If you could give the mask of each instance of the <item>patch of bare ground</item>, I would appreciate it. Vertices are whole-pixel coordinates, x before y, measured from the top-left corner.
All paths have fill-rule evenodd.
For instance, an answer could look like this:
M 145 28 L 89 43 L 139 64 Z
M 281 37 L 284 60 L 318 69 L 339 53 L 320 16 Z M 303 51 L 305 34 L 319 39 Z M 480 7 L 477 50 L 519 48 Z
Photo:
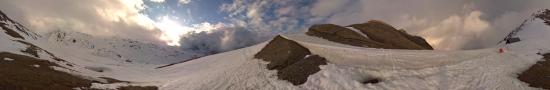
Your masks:
M 534 87 L 546 89 L 550 89 L 550 53 L 549 53 L 542 55 L 544 56 L 543 61 L 540 61 L 533 65 L 528 69 L 520 74 L 519 75 L 518 79 L 529 84 L 529 86 Z
M 68 90 L 73 88 L 82 87 L 89 87 L 93 81 L 89 80 L 63 72 L 55 70 L 51 67 L 61 67 L 54 63 L 50 62 L 46 60 L 37 59 L 32 57 L 21 55 L 4 52 L 0 52 L 0 58 L 9 58 L 14 60 L 10 61 L 0 60 L 0 90 L 61 90 Z
M 91 83 L 101 83 L 105 84 L 114 83 L 126 83 L 130 84 L 132 82 L 119 80 L 113 78 L 105 77 L 98 77 L 105 80 L 108 82 L 102 82 L 90 80 L 84 78 L 80 76 L 73 75 L 65 72 L 54 70 L 53 67 L 62 67 L 55 63 L 53 63 L 47 60 L 38 59 L 33 57 L 5 52 L 0 52 L 0 70 L 0 90 L 71 90 L 75 88 L 78 88 L 86 90 L 98 90 L 90 88 Z M 158 88 L 154 86 L 122 86 L 116 89 L 123 90 L 158 90 Z M 11 60 L 2 60 L 8 58 Z

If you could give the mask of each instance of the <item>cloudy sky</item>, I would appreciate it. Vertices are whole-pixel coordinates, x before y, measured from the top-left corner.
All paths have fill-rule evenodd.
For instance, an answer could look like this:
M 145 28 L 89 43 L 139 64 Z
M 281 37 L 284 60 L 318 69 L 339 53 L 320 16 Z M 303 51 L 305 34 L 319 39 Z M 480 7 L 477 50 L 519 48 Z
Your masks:
M 247 46 L 264 41 L 275 35 L 283 33 L 303 33 L 311 24 L 330 23 L 341 25 L 346 25 L 365 22 L 369 20 L 382 20 L 396 27 L 401 28 L 412 34 L 421 36 L 427 39 L 436 49 L 443 50 L 475 49 L 493 46 L 510 31 L 535 11 L 550 7 L 550 0 L 0 0 L 0 10 L 35 31 L 44 34 L 56 30 L 65 30 L 81 32 L 100 37 L 115 37 L 130 38 L 186 48 L 206 48 L 206 51 L 224 51 Z

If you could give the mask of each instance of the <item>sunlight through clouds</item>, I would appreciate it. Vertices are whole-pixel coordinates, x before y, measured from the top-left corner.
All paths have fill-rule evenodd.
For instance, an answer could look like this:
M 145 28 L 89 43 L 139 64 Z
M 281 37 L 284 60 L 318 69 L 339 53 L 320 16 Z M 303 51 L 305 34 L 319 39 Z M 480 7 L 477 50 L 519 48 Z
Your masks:
M 179 22 L 175 20 L 171 19 L 167 16 L 163 16 L 159 22 L 155 23 L 155 26 L 161 31 L 161 35 L 158 37 L 162 40 L 165 41 L 168 45 L 173 46 L 180 46 L 180 42 L 181 38 L 185 37 L 185 35 L 190 34 L 204 32 L 208 33 L 219 28 L 226 27 L 223 23 L 219 23 L 214 25 L 211 24 L 206 22 L 198 24 L 195 24 L 188 26 L 183 25 Z
M 160 39 L 166 41 L 168 45 L 175 46 L 180 46 L 179 41 L 181 37 L 187 30 L 189 30 L 193 29 L 189 27 L 185 27 L 181 25 L 176 21 L 170 19 L 166 17 L 163 17 L 161 21 L 155 24 L 157 28 L 161 30 L 162 34 L 161 33 Z

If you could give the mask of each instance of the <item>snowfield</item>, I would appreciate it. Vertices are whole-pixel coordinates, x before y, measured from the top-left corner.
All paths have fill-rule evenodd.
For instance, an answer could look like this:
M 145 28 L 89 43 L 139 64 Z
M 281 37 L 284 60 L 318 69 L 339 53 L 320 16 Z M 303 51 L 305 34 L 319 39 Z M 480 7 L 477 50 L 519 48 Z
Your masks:
M 450 51 L 379 49 L 358 47 L 336 43 L 323 39 L 302 34 L 295 34 L 281 35 L 285 38 L 292 40 L 309 49 L 312 53 L 327 59 L 329 64 L 320 66 L 322 70 L 310 76 L 305 84 L 295 86 L 286 81 L 277 79 L 276 71 L 266 69 L 267 62 L 254 58 L 255 54 L 265 46 L 267 42 L 253 46 L 236 50 L 204 57 L 162 68 L 157 67 L 178 61 L 176 57 L 190 58 L 190 56 L 179 56 L 160 58 L 153 58 L 155 53 L 139 52 L 127 49 L 114 49 L 109 46 L 94 46 L 94 48 L 101 47 L 111 49 L 123 55 L 149 58 L 145 59 L 140 59 L 135 62 L 128 62 L 114 56 L 104 56 L 105 52 L 99 52 L 95 49 L 81 49 L 97 42 L 88 40 L 84 43 L 71 43 L 71 40 L 76 39 L 81 40 L 77 37 L 68 39 L 61 43 L 51 43 L 57 39 L 50 37 L 45 39 L 25 40 L 55 55 L 51 56 L 44 51 L 38 52 L 39 58 L 61 63 L 52 59 L 56 56 L 66 60 L 75 66 L 60 65 L 73 69 L 54 68 L 54 69 L 71 73 L 77 75 L 83 75 L 87 78 L 103 81 L 105 80 L 93 77 L 108 77 L 133 82 L 127 83 L 102 84 L 98 83 L 91 84 L 93 88 L 102 89 L 115 89 L 119 86 L 156 86 L 163 90 L 366 90 L 491 90 L 536 90 L 541 88 L 529 87 L 527 83 L 522 82 L 517 79 L 518 74 L 527 69 L 543 57 L 536 53 L 550 53 L 550 27 L 541 20 L 537 19 L 527 22 L 523 30 L 517 34 L 523 41 L 506 45 L 500 45 L 490 48 L 476 50 Z M 28 46 L 12 41 L 21 39 L 13 38 L 4 33 L 0 33 L 0 51 L 28 55 L 19 51 L 23 50 Z M 363 84 L 364 80 L 379 78 L 381 82 L 373 84 Z M 499 53 L 497 49 L 504 49 L 504 53 Z M 170 59 L 165 61 L 154 59 Z M 145 49 L 140 51 L 146 51 L 150 49 Z

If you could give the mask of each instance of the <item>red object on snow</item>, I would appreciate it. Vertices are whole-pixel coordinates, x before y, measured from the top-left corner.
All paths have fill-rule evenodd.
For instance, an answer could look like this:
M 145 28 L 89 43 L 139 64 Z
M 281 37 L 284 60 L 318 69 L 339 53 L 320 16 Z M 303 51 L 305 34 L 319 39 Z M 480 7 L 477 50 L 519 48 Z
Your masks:
M 504 51 L 504 49 L 503 48 L 499 48 L 499 53 L 503 53 Z

